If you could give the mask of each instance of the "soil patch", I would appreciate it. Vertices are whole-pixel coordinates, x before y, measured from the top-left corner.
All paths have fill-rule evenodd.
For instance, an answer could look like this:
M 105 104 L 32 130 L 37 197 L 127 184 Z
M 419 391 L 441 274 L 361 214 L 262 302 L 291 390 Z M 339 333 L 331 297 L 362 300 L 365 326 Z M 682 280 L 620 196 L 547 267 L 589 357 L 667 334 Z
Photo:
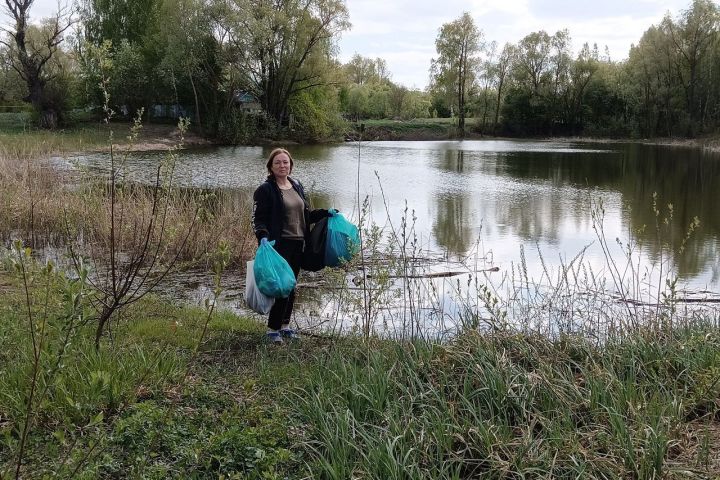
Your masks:
M 137 139 L 134 144 L 129 147 L 129 151 L 139 152 L 154 151 L 164 151 L 179 144 L 181 140 L 181 135 L 179 129 L 174 125 L 168 125 L 146 124 L 142 128 Z M 216 143 L 194 132 L 188 131 L 183 136 L 182 141 L 184 148 L 193 147 L 211 146 Z M 115 145 L 123 148 L 127 148 L 127 142 L 123 142 Z

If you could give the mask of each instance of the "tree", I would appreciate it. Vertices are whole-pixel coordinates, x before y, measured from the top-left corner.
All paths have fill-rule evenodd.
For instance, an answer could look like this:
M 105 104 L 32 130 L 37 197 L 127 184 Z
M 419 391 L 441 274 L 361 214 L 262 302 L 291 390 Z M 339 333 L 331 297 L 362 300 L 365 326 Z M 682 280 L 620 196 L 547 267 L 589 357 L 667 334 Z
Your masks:
M 57 128 L 62 112 L 59 99 L 49 93 L 48 84 L 55 79 L 57 72 L 51 73 L 50 62 L 56 55 L 60 45 L 64 40 L 67 29 L 76 22 L 71 9 L 60 6 L 55 16 L 47 20 L 36 36 L 31 35 L 31 26 L 29 22 L 29 14 L 34 0 L 4 0 L 6 10 L 15 24 L 9 28 L 3 27 L 2 31 L 9 35 L 9 42 L 0 38 L 0 43 L 11 51 L 11 66 L 20 76 L 27 87 L 27 95 L 23 100 L 31 104 L 39 115 L 41 128 Z
M 368 87 L 361 85 L 354 85 L 349 89 L 346 109 L 346 113 L 356 122 L 365 117 L 366 115 L 368 104 Z
M 378 119 L 387 118 L 391 108 L 391 90 L 389 86 L 384 84 L 376 84 L 369 87 L 367 109 L 367 115 L 369 118 Z
M 288 105 L 291 97 L 306 89 L 310 89 L 329 84 L 326 74 L 332 67 L 332 57 L 334 42 L 338 35 L 349 27 L 348 12 L 343 0 L 236 0 L 231 3 L 218 0 L 220 11 L 217 17 L 218 29 L 228 35 L 227 55 L 239 79 L 240 87 L 251 91 L 258 97 L 265 112 L 280 125 L 288 120 Z
M 0 105 L 6 104 L 17 105 L 26 95 L 21 79 L 16 71 L 12 67 L 12 51 L 4 45 L 0 45 Z
M 475 70 L 479 64 L 478 56 L 483 47 L 482 40 L 483 34 L 475 25 L 471 16 L 466 12 L 459 18 L 452 22 L 443 25 L 435 42 L 438 58 L 431 61 L 431 74 L 433 83 L 448 92 L 453 91 L 454 102 L 458 108 L 458 127 L 460 136 L 463 137 L 465 132 L 465 125 L 467 94 L 475 79 Z
M 389 106 L 390 114 L 394 117 L 403 117 L 403 106 L 404 106 L 406 97 L 409 95 L 409 91 L 406 87 L 399 85 L 391 84 L 389 94 Z
M 344 65 L 344 69 L 346 73 L 349 82 L 354 84 L 361 85 L 368 83 L 373 80 L 376 74 L 375 69 L 375 64 L 373 60 L 356 53 L 347 64 Z
M 99 45 L 103 42 L 109 40 L 114 45 L 118 46 L 125 40 L 131 43 L 139 43 L 157 19 L 157 10 L 161 0 L 82 0 L 81 7 L 85 37 L 89 41 L 95 45 Z
M 400 114 L 401 118 L 408 120 L 408 119 L 419 118 L 426 118 L 430 115 L 431 102 L 428 94 L 419 90 L 409 90 L 403 98 L 402 108 Z
M 379 82 L 390 82 L 391 75 L 387 65 L 387 61 L 379 57 L 375 59 L 375 73 L 377 77 Z
M 633 113 L 640 125 L 639 133 L 643 135 L 663 135 L 672 136 L 682 110 L 678 102 L 678 94 L 677 89 L 681 88 L 675 80 L 675 53 L 670 39 L 665 29 L 652 25 L 642 36 L 637 46 L 632 46 L 626 66 L 630 81 L 628 87 L 628 97 L 632 102 L 634 109 Z
M 636 127 L 636 119 L 630 115 L 629 101 L 633 99 L 628 93 L 630 81 L 624 64 L 617 63 L 600 59 L 597 47 L 591 50 L 589 60 L 583 60 L 583 50 L 575 63 L 580 61 L 580 65 L 575 66 L 578 72 L 585 70 L 587 74 L 592 73 L 587 84 L 582 93 L 582 102 L 579 108 L 577 119 L 582 128 L 583 133 L 592 136 L 605 136 L 626 137 L 632 134 L 637 134 Z
M 165 42 L 158 42 L 159 14 L 163 0 L 82 0 L 81 13 L 83 22 L 82 39 L 79 43 L 79 55 L 91 104 L 100 105 L 104 103 L 103 93 L 98 86 L 99 82 L 91 70 L 95 62 L 90 44 L 96 49 L 105 48 L 112 66 L 109 70 L 111 77 L 107 88 L 113 108 L 119 112 L 123 112 L 132 119 L 141 108 L 146 112 L 151 112 L 150 106 L 158 100 L 159 93 L 176 91 L 175 85 L 167 85 L 166 76 L 162 75 L 158 67 L 164 54 Z
M 712 46 L 718 41 L 718 24 L 720 20 L 720 11 L 715 3 L 710 0 L 694 0 L 690 8 L 682 12 L 677 24 L 668 16 L 663 21 L 663 25 L 667 30 L 677 52 L 678 74 L 685 92 L 686 102 L 690 120 L 688 127 L 688 134 L 693 136 L 696 123 L 702 128 L 700 111 L 697 92 L 700 81 L 699 76 L 701 66 L 708 59 Z
M 576 128 L 582 125 L 582 108 L 586 90 L 589 83 L 598 69 L 599 63 L 596 51 L 592 52 L 589 47 L 588 43 L 585 43 L 574 62 L 570 65 L 570 81 L 571 87 L 568 116 L 568 121 L 571 127 Z
M 519 42 L 515 52 L 512 68 L 512 85 L 507 94 L 503 106 L 503 120 L 504 128 L 514 134 L 531 135 L 545 134 L 551 130 L 552 116 L 551 112 L 555 107 L 551 99 L 553 90 L 553 46 L 552 37 L 544 31 L 530 33 Z
M 342 67 L 347 77 L 348 82 L 360 85 L 371 83 L 386 83 L 390 81 L 390 74 L 385 60 L 379 57 L 374 59 L 362 56 L 356 53 L 347 64 Z
M 544 31 L 540 31 L 531 33 L 522 39 L 518 45 L 517 54 L 514 73 L 514 77 L 517 83 L 530 89 L 532 94 L 535 96 L 541 95 L 541 87 L 545 86 L 549 83 L 550 75 L 552 40 L 550 36 Z
M 496 99 L 493 132 L 496 135 L 499 121 L 499 115 L 504 89 L 508 75 L 512 66 L 516 50 L 512 44 L 506 42 L 500 54 L 497 62 L 494 66 L 494 74 L 496 94 L 497 95 Z
M 572 61 L 570 49 L 571 39 L 568 30 L 557 31 L 551 38 L 552 52 L 550 59 L 553 81 L 553 95 L 557 98 L 563 95 L 563 91 L 568 85 L 570 66 Z
M 482 133 L 486 133 L 487 121 L 494 95 L 490 92 L 495 80 L 496 71 L 495 66 L 495 60 L 497 53 L 497 43 L 493 41 L 487 45 L 485 58 L 482 62 L 478 75 L 480 82 L 480 95 L 479 110 L 481 114 L 481 118 L 479 128 Z
M 160 78 L 169 78 L 175 82 L 174 88 L 179 97 L 191 97 L 195 108 L 194 123 L 203 131 L 201 111 L 215 113 L 213 102 L 209 102 L 204 98 L 219 88 L 220 74 L 217 62 L 220 49 L 211 29 L 211 18 L 209 12 L 205 9 L 203 0 L 163 0 L 159 15 L 164 21 L 159 23 L 157 31 L 150 40 L 153 44 L 158 45 L 163 53 L 161 61 L 157 67 Z
M 554 134 L 553 129 L 556 124 L 562 127 L 567 128 L 569 124 L 570 98 L 571 93 L 570 78 L 572 59 L 570 44 L 572 44 L 568 30 L 562 30 L 557 32 L 551 37 L 552 53 L 550 57 L 552 84 L 548 102 L 551 128 L 550 134 Z

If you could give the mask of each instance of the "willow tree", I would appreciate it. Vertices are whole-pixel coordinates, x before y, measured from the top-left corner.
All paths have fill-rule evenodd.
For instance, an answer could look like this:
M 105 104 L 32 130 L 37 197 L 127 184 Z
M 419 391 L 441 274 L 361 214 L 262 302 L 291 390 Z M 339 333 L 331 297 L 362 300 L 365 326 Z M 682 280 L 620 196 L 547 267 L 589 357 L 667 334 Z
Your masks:
M 238 80 L 239 86 L 254 93 L 258 98 L 265 112 L 280 125 L 288 119 L 288 106 L 291 98 L 302 91 L 326 85 L 330 82 L 326 74 L 331 65 L 337 36 L 350 27 L 348 12 L 344 0 L 217 0 L 221 7 L 217 11 L 218 32 L 226 44 L 227 60 Z
M 80 0 L 85 38 L 94 44 L 99 45 L 108 40 L 115 46 L 119 46 L 124 40 L 132 44 L 140 42 L 156 21 L 158 8 L 161 3 L 160 0 Z
M 463 137 L 465 133 L 466 106 L 468 93 L 475 79 L 477 68 L 479 64 L 479 56 L 483 47 L 483 32 L 478 29 L 469 13 L 465 12 L 461 17 L 442 26 L 435 42 L 438 58 L 431 61 L 431 78 L 434 89 L 443 89 L 448 92 L 452 92 L 453 102 L 457 107 L 459 136 Z
M 57 57 L 60 45 L 64 40 L 65 32 L 74 22 L 72 10 L 67 7 L 59 6 L 57 12 L 53 17 L 46 19 L 41 27 L 33 28 L 29 21 L 31 8 L 35 0 L 4 0 L 4 8 L 12 22 L 8 27 L 0 26 L 0 34 L 7 34 L 5 38 L 0 38 L 0 43 L 8 49 L 11 68 L 15 70 L 27 87 L 27 94 L 24 100 L 32 105 L 39 116 L 41 128 L 53 129 L 57 127 L 62 110 L 60 106 L 61 100 L 49 93 L 49 85 L 57 74 L 57 69 L 52 69 L 52 60 Z

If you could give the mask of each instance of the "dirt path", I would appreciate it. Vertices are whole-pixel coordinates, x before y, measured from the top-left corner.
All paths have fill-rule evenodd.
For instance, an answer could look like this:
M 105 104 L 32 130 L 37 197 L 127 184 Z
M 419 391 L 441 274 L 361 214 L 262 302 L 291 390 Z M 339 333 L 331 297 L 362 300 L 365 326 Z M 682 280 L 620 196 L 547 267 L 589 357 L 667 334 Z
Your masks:
M 130 151 L 140 152 L 149 151 L 164 151 L 179 144 L 181 139 L 179 130 L 176 125 L 145 124 L 142 128 L 135 143 L 129 147 Z M 185 148 L 211 146 L 216 143 L 193 132 L 185 132 L 182 143 Z M 118 142 L 117 146 L 124 148 L 127 146 L 127 140 L 122 142 Z

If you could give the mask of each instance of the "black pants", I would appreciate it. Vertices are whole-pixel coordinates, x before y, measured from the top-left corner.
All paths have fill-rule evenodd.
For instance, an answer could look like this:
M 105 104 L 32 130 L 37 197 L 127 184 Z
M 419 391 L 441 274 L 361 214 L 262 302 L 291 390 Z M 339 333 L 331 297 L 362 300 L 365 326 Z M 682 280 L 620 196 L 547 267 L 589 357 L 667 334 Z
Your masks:
M 288 262 L 294 273 L 296 280 L 300 270 L 300 266 L 303 252 L 304 240 L 282 239 L 277 240 L 274 246 L 275 250 Z M 280 329 L 282 325 L 290 322 L 290 318 L 292 313 L 296 289 L 293 289 L 287 298 L 277 298 L 269 314 L 268 323 L 268 328 L 276 330 Z

